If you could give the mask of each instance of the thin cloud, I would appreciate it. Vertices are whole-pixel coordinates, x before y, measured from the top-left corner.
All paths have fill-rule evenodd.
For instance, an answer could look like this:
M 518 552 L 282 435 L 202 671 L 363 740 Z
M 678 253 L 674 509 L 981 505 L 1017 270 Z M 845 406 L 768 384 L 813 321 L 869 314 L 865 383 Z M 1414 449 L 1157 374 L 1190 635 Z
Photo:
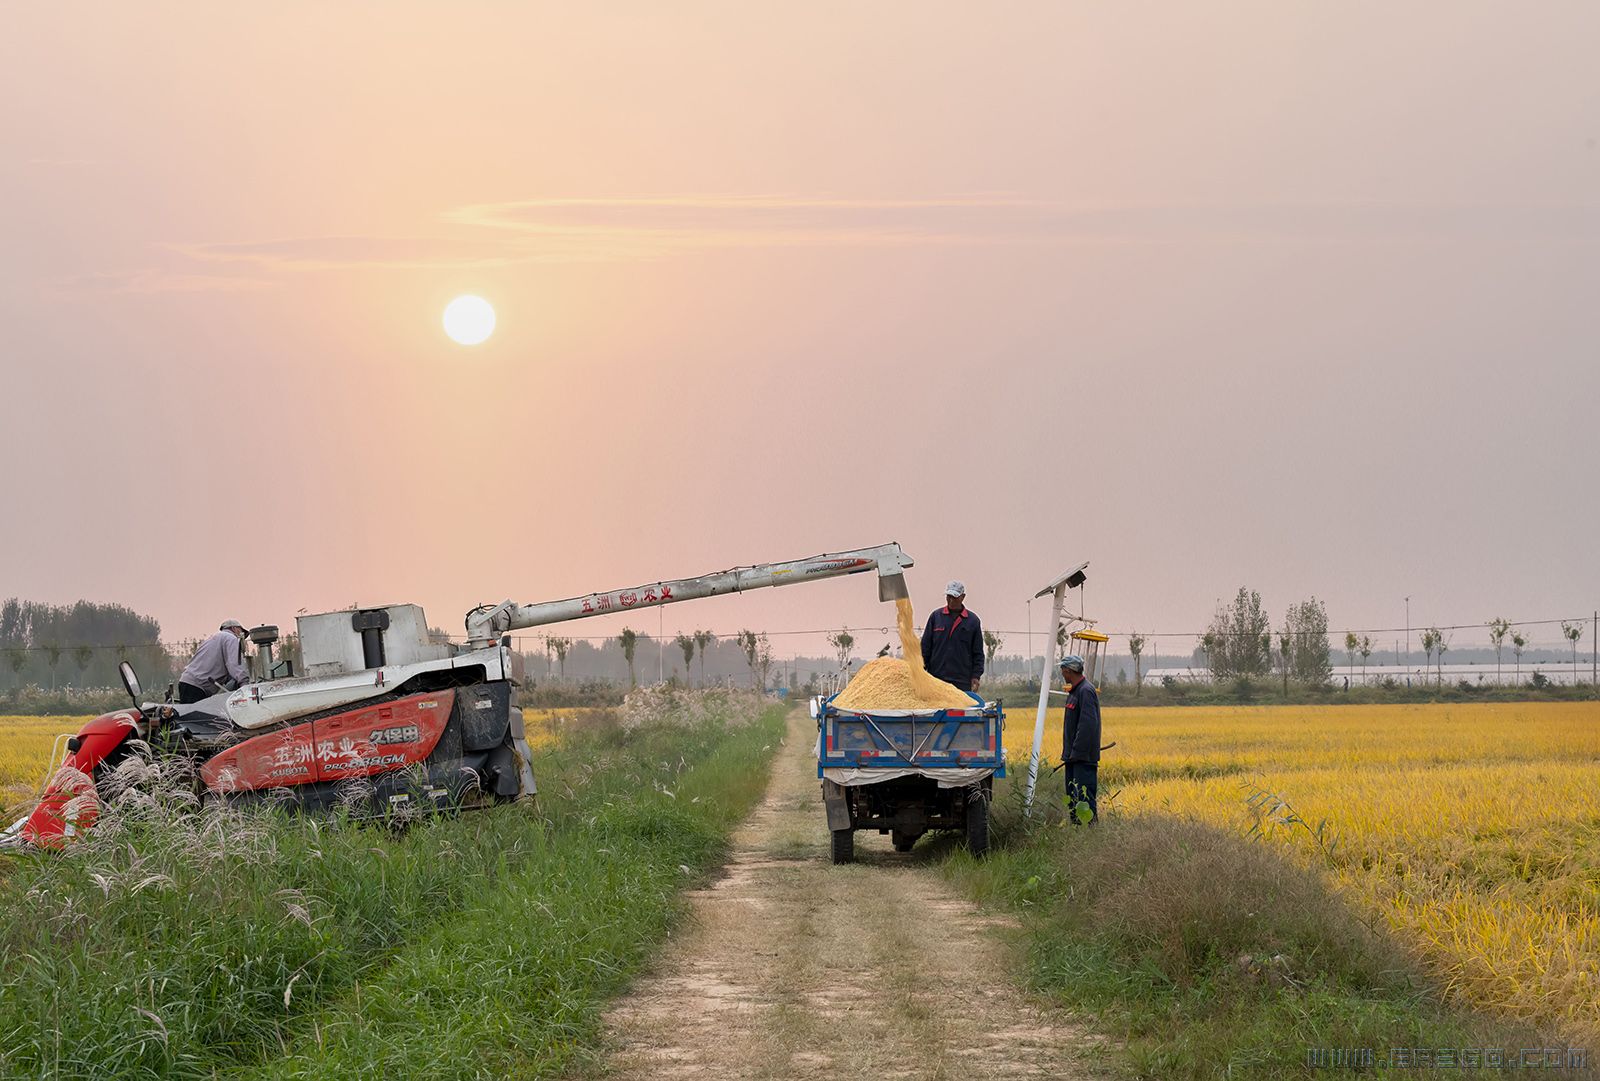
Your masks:
M 205 292 L 243 292 L 278 287 L 276 282 L 261 278 L 169 272 L 164 270 L 146 268 L 131 271 L 94 273 L 61 280 L 56 285 L 58 291 L 118 294 L 151 294 Z
M 1232 244 L 1314 244 L 1523 241 L 1588 244 L 1600 240 L 1600 208 L 1589 206 L 1492 206 L 1424 207 L 1397 205 L 1106 206 L 1075 207 L 1002 195 L 981 194 L 941 198 L 887 199 L 776 196 L 656 195 L 592 198 L 542 198 L 462 205 L 440 214 L 448 236 L 316 236 L 241 242 L 171 244 L 167 249 L 192 261 L 242 265 L 267 275 L 348 270 L 460 270 L 542 263 L 629 262 L 663 259 L 681 251 L 730 248 Z M 124 291 L 245 288 L 246 279 L 152 273 L 149 280 L 131 280 Z

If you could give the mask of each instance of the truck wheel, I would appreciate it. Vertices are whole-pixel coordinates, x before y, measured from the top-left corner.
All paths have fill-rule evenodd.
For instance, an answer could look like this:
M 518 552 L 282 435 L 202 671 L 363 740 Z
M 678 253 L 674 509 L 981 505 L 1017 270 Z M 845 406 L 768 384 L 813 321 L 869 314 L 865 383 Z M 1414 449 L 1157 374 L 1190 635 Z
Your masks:
M 832 831 L 831 850 L 833 864 L 844 864 L 853 862 L 854 857 L 853 830 L 847 828 Z
M 969 794 L 966 810 L 965 831 L 967 848 L 974 857 L 981 857 L 986 853 L 989 841 L 989 802 L 987 796 L 980 790 L 973 790 Z
M 895 851 L 904 853 L 912 851 L 918 835 L 907 834 L 897 830 L 893 832 L 891 839 Z

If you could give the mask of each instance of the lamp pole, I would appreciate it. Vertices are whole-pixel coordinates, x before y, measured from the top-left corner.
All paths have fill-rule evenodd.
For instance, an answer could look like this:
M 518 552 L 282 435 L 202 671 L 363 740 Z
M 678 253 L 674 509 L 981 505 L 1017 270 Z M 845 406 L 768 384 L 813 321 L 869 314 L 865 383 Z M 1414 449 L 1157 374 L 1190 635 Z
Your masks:
M 1052 618 L 1046 630 L 1045 653 L 1040 674 L 1040 689 L 1023 806 L 1024 817 L 1030 816 L 1040 759 L 1044 725 L 1052 679 L 1052 669 L 1056 661 L 1056 630 L 1059 626 L 1067 590 L 1082 585 L 1085 580 L 1083 572 L 1088 564 L 1084 563 L 1057 578 L 1037 593 L 1034 600 L 1048 595 L 1052 597 Z M 1031 629 L 1031 608 L 1030 604 L 1030 633 Z
M 1405 660 L 1401 662 L 1408 670 L 1409 666 L 1409 654 L 1411 647 L 1411 631 L 1409 609 L 1409 596 L 1405 597 L 1406 615 L 1406 632 L 1405 645 L 1406 649 Z

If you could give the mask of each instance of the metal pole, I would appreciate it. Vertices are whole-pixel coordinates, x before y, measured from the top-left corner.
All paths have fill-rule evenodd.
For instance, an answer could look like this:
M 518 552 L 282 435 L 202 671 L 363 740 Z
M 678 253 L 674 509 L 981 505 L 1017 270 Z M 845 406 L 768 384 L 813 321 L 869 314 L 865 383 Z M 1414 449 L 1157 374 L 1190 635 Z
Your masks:
M 1047 629 L 1044 661 L 1040 675 L 1040 690 L 1024 800 L 1024 816 L 1030 816 L 1040 759 L 1043 734 L 1051 682 L 1051 671 L 1056 659 L 1056 637 L 1055 628 L 1059 627 L 1067 583 L 1063 579 L 1054 589 L 1052 605 L 1052 617 Z

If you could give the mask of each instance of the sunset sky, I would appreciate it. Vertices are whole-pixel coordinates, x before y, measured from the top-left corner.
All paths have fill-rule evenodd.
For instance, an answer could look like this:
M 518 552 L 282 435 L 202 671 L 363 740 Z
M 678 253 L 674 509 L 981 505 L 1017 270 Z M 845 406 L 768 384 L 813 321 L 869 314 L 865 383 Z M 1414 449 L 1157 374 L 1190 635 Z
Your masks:
M 917 560 L 912 592 L 923 615 L 955 575 L 991 628 L 1021 630 L 1027 597 L 1066 566 L 1090 559 L 1088 611 L 1114 630 L 1193 631 L 1241 584 L 1260 589 L 1272 613 L 1315 593 L 1343 629 L 1414 624 L 1576 616 L 1600 603 L 1600 502 L 1593 482 L 1600 437 L 1600 4 L 1282 2 L 1173 4 L 256 4 L 9 5 L 0 17 L 0 452 L 5 464 L 0 596 L 117 601 L 157 616 L 171 639 L 212 629 L 223 618 L 291 625 L 296 611 L 413 600 L 453 631 L 474 602 L 543 599 L 897 539 Z M 869 578 L 666 608 L 665 631 L 888 626 Z M 463 292 L 485 296 L 499 316 L 493 338 L 467 349 L 442 334 L 442 307 Z M 592 621 L 571 634 L 615 634 L 620 621 Z M 820 651 L 819 639 L 791 637 L 778 650 Z

